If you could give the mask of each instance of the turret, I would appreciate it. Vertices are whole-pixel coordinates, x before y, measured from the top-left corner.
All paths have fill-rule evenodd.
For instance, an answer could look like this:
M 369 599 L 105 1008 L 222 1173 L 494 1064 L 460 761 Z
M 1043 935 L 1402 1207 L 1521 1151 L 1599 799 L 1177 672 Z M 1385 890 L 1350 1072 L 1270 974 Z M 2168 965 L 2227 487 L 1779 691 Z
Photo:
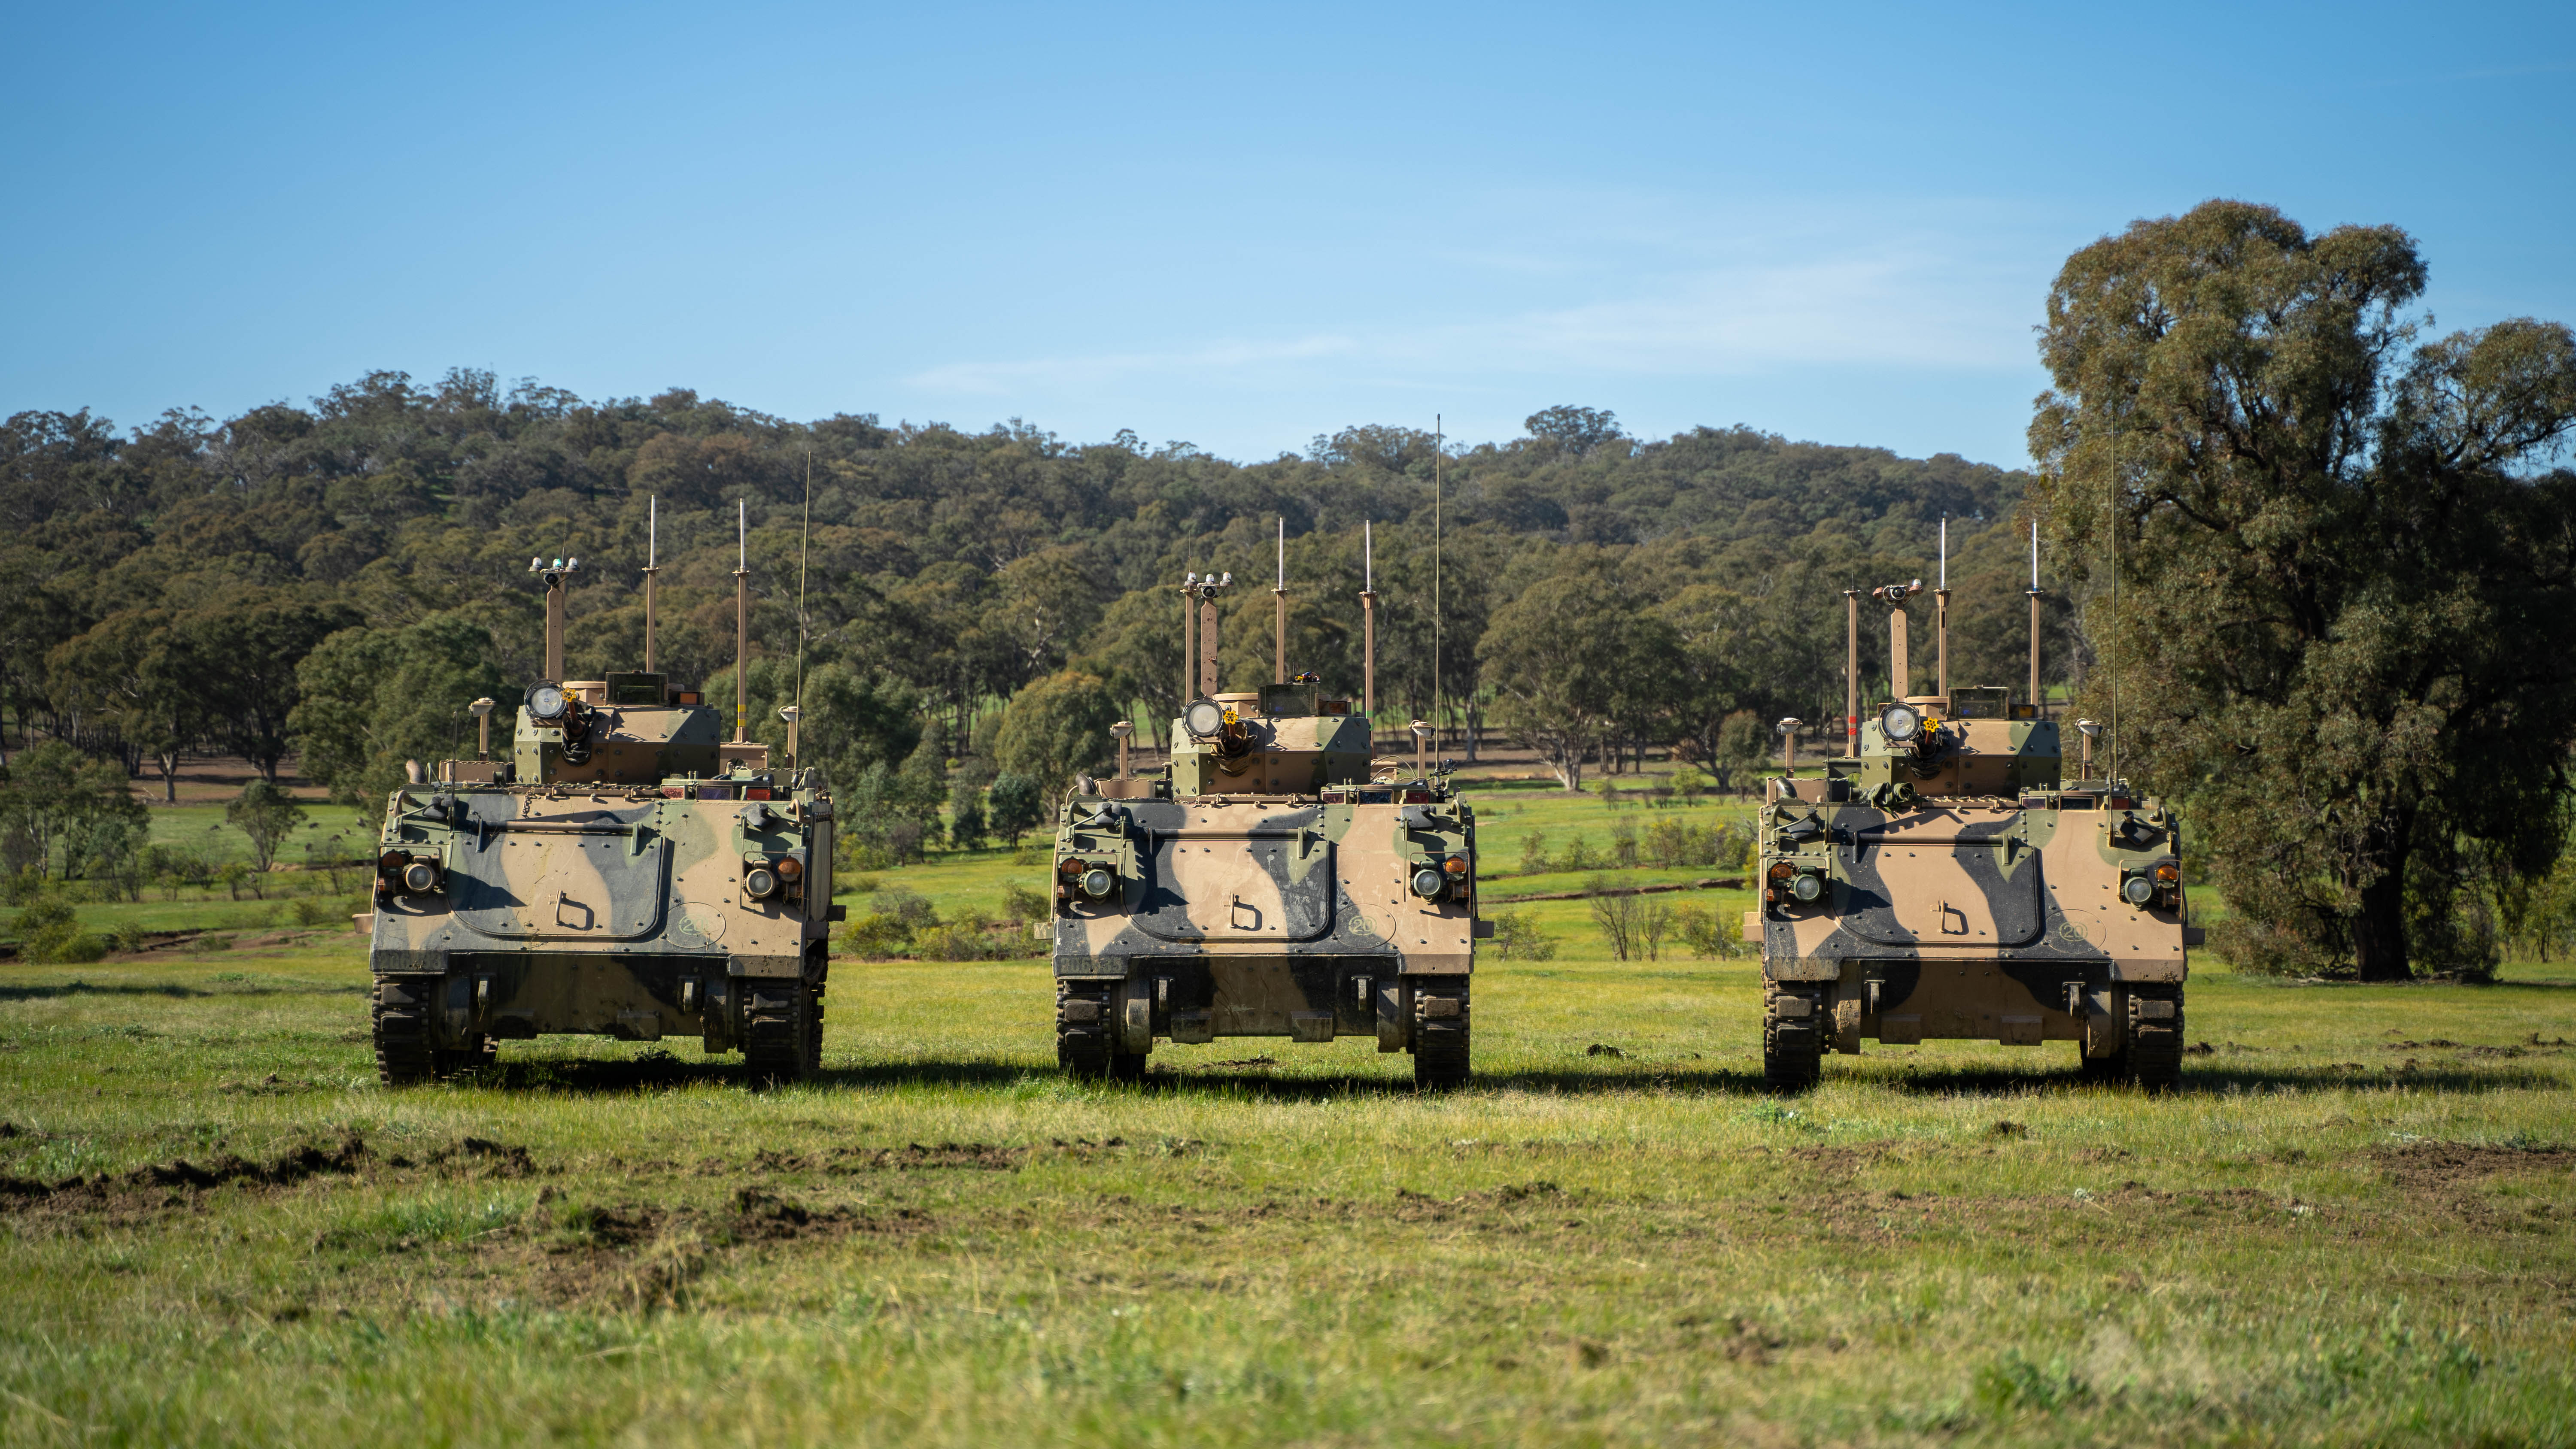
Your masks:
M 483 760 L 444 762 L 439 779 L 450 783 L 659 786 L 736 775 L 767 775 L 768 746 L 740 738 L 726 742 L 719 711 L 705 703 L 699 691 L 674 689 L 665 675 L 657 672 L 611 673 L 601 680 L 565 681 L 566 590 L 581 566 L 578 559 L 531 560 L 530 570 L 545 588 L 545 677 L 530 687 L 517 715 L 511 759 L 505 763 L 488 759 L 488 701 L 476 701 L 485 720 Z M 738 639 L 747 647 L 747 590 L 738 588 Z M 649 551 L 644 571 L 649 600 L 658 568 Z M 645 655 L 653 660 L 652 617 L 648 605 Z M 742 661 L 737 659 L 737 688 L 743 679 Z

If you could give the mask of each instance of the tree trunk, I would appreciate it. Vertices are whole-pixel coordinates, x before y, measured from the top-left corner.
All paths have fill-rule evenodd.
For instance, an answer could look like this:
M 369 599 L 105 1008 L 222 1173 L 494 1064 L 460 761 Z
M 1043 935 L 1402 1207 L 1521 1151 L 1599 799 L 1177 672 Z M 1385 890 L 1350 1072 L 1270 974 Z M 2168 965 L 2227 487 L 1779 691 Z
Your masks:
M 2358 975 L 2362 981 L 2383 982 L 2406 981 L 2412 977 L 2404 928 L 2403 905 L 2403 864 L 2393 867 L 2360 891 L 2360 909 L 2351 925 Z
M 165 803 L 175 805 L 175 767 L 177 756 L 176 750 L 165 753 L 160 753 L 155 756 L 161 772 L 165 788 Z

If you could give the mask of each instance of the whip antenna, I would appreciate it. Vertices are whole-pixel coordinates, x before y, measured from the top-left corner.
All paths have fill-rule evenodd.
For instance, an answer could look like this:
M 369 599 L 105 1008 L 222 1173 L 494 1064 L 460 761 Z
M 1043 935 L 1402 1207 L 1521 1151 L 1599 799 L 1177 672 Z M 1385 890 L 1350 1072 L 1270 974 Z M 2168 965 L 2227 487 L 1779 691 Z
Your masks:
M 795 676 L 795 703 L 800 719 L 802 711 L 802 680 L 807 638 L 806 587 L 807 579 L 807 558 L 810 545 L 812 464 L 811 450 L 808 446 L 806 452 L 806 473 L 803 509 L 803 535 L 800 540 L 798 604 L 799 637 Z

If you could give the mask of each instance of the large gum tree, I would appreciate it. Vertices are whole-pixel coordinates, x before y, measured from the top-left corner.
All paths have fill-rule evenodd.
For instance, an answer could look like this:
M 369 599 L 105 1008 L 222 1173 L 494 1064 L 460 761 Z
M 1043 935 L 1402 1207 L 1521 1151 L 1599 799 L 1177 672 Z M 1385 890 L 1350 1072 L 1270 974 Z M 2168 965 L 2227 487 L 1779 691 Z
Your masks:
M 2576 719 L 2576 476 L 2554 467 L 2576 416 L 2576 342 L 2564 325 L 2519 319 L 2426 341 L 2431 319 L 2414 313 L 2427 273 L 2412 237 L 2393 227 L 2344 226 L 2315 235 L 2266 206 L 2212 200 L 2182 216 L 2139 222 L 2070 256 L 2050 292 L 2041 349 L 2055 386 L 2039 398 L 2029 440 L 2042 474 L 2031 496 L 2079 589 L 2097 662 L 2082 705 L 2098 717 L 2117 703 L 2122 769 L 2146 787 L 2189 798 L 2195 833 L 2237 918 L 2219 943 L 2240 962 L 2281 970 L 2349 966 L 2373 981 L 2492 963 L 2496 944 L 2477 904 L 2494 883 L 2548 869 L 2566 839 L 2570 749 Z

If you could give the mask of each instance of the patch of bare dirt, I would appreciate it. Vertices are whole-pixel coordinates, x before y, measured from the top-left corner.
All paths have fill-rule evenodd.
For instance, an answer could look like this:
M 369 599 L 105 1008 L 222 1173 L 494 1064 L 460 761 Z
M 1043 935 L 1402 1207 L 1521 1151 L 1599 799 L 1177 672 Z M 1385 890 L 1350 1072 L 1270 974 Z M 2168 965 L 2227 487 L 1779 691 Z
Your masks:
M 1541 1180 L 1464 1193 L 1454 1198 L 1443 1199 L 1407 1189 L 1396 1190 L 1394 1215 L 1402 1221 L 1441 1221 L 1455 1216 L 1516 1207 L 1557 1207 L 1570 1198 L 1555 1182 Z M 1330 1200 L 1317 1199 L 1319 1207 Z
M 2393 1184 L 2411 1190 L 2433 1190 L 2460 1182 L 2516 1171 L 2565 1170 L 2576 1163 L 2576 1151 L 2562 1148 L 2521 1148 L 2482 1146 L 2454 1143 L 2425 1142 L 2378 1149 L 2372 1154 Z
M 133 1213 L 182 1206 L 195 1194 L 236 1183 L 273 1188 L 287 1187 L 322 1174 L 356 1174 L 367 1161 L 370 1153 L 361 1136 L 351 1133 L 330 1149 L 308 1143 L 290 1148 L 261 1163 L 228 1152 L 201 1165 L 185 1159 L 141 1166 L 120 1174 L 78 1175 L 50 1184 L 27 1178 L 0 1176 L 0 1211 Z
M 988 1144 L 947 1142 L 934 1145 L 911 1144 L 899 1149 L 837 1149 L 832 1155 L 832 1168 L 842 1171 L 887 1169 L 896 1170 L 952 1169 L 1000 1171 L 1015 1171 L 1031 1149 Z

